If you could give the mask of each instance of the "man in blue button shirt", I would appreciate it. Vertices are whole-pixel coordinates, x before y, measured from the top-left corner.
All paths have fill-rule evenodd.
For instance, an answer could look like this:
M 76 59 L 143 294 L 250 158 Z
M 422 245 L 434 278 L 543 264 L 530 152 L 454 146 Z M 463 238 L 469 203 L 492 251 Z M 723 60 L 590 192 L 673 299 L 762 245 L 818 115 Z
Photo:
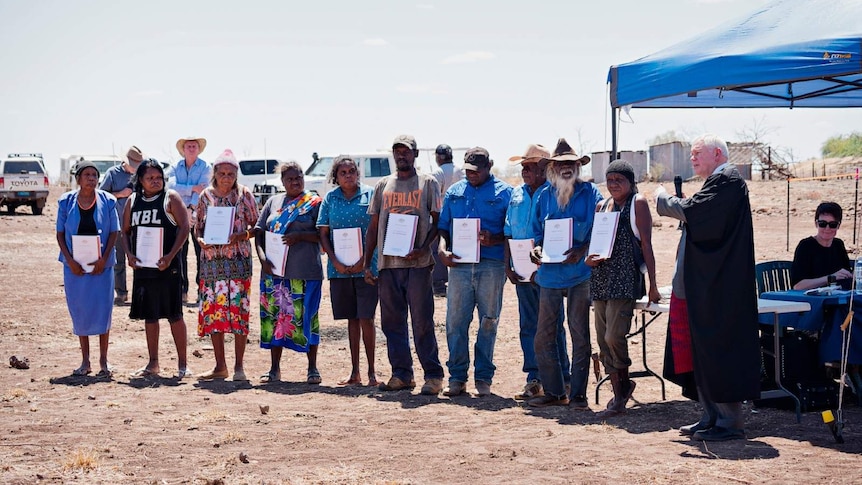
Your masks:
M 528 401 L 531 406 L 539 407 L 571 404 L 577 409 L 589 409 L 586 392 L 591 351 L 589 324 L 590 297 L 589 290 L 590 269 L 585 263 L 596 206 L 603 198 L 594 184 L 579 179 L 580 167 L 590 161 L 589 156 L 578 156 L 565 140 L 561 137 L 550 160 L 540 160 L 539 167 L 544 167 L 550 185 L 540 192 L 536 205 L 535 217 L 532 221 L 533 237 L 537 244 L 530 258 L 539 265 L 535 280 L 540 287 L 539 313 L 534 348 L 545 395 Z M 546 223 L 564 219 L 572 219 L 571 245 L 562 262 L 541 262 Z M 557 317 L 564 297 L 566 299 L 567 319 L 572 344 L 571 389 L 568 397 L 565 392 L 561 358 L 558 349 Z
M 200 193 L 210 184 L 212 175 L 211 168 L 208 163 L 199 158 L 199 154 L 206 148 L 206 139 L 198 137 L 180 138 L 176 143 L 176 147 L 183 159 L 167 174 L 168 178 L 167 188 L 172 189 L 178 192 L 189 212 L 190 227 L 195 227 L 195 215 L 194 210 L 197 205 Z M 189 244 L 188 239 L 183 246 L 180 258 L 183 264 L 182 298 L 184 303 L 188 301 L 189 280 L 188 275 L 188 248 Z M 197 269 L 201 249 L 195 236 L 187 238 L 193 242 L 196 258 L 196 267 Z M 195 282 L 199 282 L 200 274 L 198 269 L 195 278 Z
M 450 268 L 446 323 L 449 354 L 448 366 L 450 375 L 449 386 L 443 393 L 448 396 L 460 395 L 465 391 L 469 361 L 469 328 L 475 307 L 478 311 L 479 325 L 474 352 L 475 381 L 477 394 L 484 397 L 491 394 L 491 385 L 496 367 L 492 362 L 505 278 L 504 249 L 505 239 L 503 233 L 506 212 L 512 193 L 512 187 L 489 173 L 493 163 L 484 147 L 468 149 L 463 167 L 467 178 L 454 183 L 446 193 L 438 224 L 441 241 L 439 252 L 441 262 Z M 480 248 L 478 263 L 458 262 L 461 258 L 452 252 L 452 238 L 454 226 L 464 219 L 479 219 L 478 243 Z

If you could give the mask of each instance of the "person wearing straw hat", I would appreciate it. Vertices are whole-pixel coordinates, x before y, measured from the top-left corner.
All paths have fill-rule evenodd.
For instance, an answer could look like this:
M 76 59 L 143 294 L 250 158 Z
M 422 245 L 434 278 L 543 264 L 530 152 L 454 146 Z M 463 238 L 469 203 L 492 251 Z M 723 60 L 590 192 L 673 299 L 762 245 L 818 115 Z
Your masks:
M 523 155 L 510 157 L 509 161 L 513 165 L 521 165 L 521 175 L 524 183 L 514 189 L 507 211 L 504 228 L 504 232 L 507 242 L 504 246 L 505 271 L 510 282 L 515 285 L 519 311 L 519 335 L 523 356 L 523 370 L 526 374 L 526 383 L 522 391 L 514 396 L 515 400 L 524 401 L 544 395 L 538 370 L 534 348 L 539 304 L 539 288 L 534 279 L 535 273 L 528 278 L 523 278 L 515 272 L 512 266 L 511 254 L 508 239 L 523 240 L 532 239 L 531 223 L 538 195 L 548 184 L 544 170 L 539 169 L 539 160 L 550 158 L 550 152 L 541 145 L 531 143 Z M 563 324 L 563 310 L 561 305 L 558 320 L 558 350 L 562 363 L 563 379 L 567 387 L 570 382 L 569 362 Z
M 119 165 L 112 167 L 106 171 L 104 178 L 99 189 L 111 193 L 117 200 L 117 207 L 118 217 L 122 216 L 126 202 L 133 191 L 132 177 L 143 160 L 143 154 L 138 146 L 131 146 L 126 155 L 127 161 Z M 116 252 L 116 263 L 113 268 L 114 278 L 114 287 L 116 295 L 114 301 L 114 305 L 123 305 L 128 303 L 128 292 L 126 270 L 126 256 L 121 243 L 115 246 Z
M 531 226 L 536 246 L 531 254 L 533 262 L 540 265 L 535 278 L 540 288 L 538 321 L 534 347 L 544 394 L 529 401 L 529 405 L 535 407 L 571 405 L 576 409 L 589 410 L 586 394 L 591 356 L 589 321 L 590 298 L 589 293 L 590 268 L 583 262 L 588 248 L 596 204 L 603 199 L 595 185 L 580 179 L 581 166 L 589 163 L 590 157 L 577 155 L 564 138 L 560 138 L 551 158 L 539 160 L 539 169 L 545 169 L 550 185 L 540 192 Z M 545 226 L 556 220 L 571 220 L 570 248 L 565 251 L 563 262 L 542 262 Z M 561 304 L 566 299 L 566 313 L 572 346 L 571 389 L 567 396 L 563 376 L 563 362 L 559 353 L 557 324 Z M 553 223 L 559 227 L 563 223 Z
M 183 158 L 171 171 L 167 184 L 167 188 L 175 190 L 180 196 L 189 213 L 190 226 L 195 227 L 195 209 L 198 204 L 200 193 L 209 185 L 212 175 L 212 169 L 208 163 L 198 157 L 204 150 L 207 143 L 203 137 L 186 137 L 179 139 L 176 143 L 176 148 Z M 188 275 L 188 249 L 189 243 L 187 239 L 181 251 L 180 259 L 183 265 L 182 302 L 188 303 L 189 280 Z M 194 247 L 196 258 L 196 271 L 195 282 L 200 281 L 200 271 L 198 267 L 201 249 L 194 234 L 190 234 L 190 239 Z
M 693 374 L 698 399 L 704 409 L 698 423 L 680 427 L 680 433 L 701 441 L 721 441 L 745 438 L 742 401 L 759 398 L 761 360 L 755 275 L 753 226 L 747 185 L 736 167 L 728 163 L 727 143 L 715 135 L 708 134 L 695 139 L 691 146 L 691 160 L 694 172 L 704 180 L 703 186 L 692 197 L 681 198 L 670 195 L 661 185 L 655 190 L 658 214 L 684 221 L 678 252 L 670 305 L 668 338 L 671 343 L 666 350 L 665 375 L 679 384 L 680 377 Z

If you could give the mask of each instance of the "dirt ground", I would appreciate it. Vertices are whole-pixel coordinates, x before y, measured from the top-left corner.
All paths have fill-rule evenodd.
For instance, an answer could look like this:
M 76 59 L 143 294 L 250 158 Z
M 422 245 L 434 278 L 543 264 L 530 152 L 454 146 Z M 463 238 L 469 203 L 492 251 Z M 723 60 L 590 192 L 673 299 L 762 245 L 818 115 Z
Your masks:
M 0 216 L 0 358 L 29 358 L 30 370 L 0 367 L 0 483 L 486 483 L 791 483 L 862 483 L 862 412 L 851 397 L 845 400 L 845 444 L 837 445 L 817 412 L 807 413 L 797 425 L 793 412 L 745 406 L 748 440 L 706 444 L 681 437 L 676 428 L 698 419 L 698 405 L 681 397 L 678 386 L 668 383 L 664 401 L 657 378 L 641 378 L 627 414 L 603 423 L 593 413 L 561 408 L 535 410 L 524 407 L 511 398 L 525 383 L 518 337 L 517 300 L 512 285 L 506 285 L 495 356 L 497 368 L 492 397 L 426 397 L 414 392 L 381 393 L 369 387 L 341 388 L 335 384 L 349 373 L 346 322 L 332 320 L 326 291 L 321 312 L 322 329 L 319 363 L 324 382 L 318 386 L 305 385 L 305 356 L 285 351 L 282 383 L 260 384 L 257 377 L 269 369 L 269 353 L 259 348 L 259 327 L 254 316 L 245 366 L 251 383 L 181 381 L 174 379 L 176 355 L 167 325 L 163 323 L 160 344 L 163 378 L 129 379 L 129 373 L 147 363 L 143 324 L 128 320 L 128 307 L 115 307 L 109 359 L 116 370 L 113 380 L 70 376 L 80 361 L 78 341 L 71 333 L 55 239 L 56 198 L 62 191 L 55 188 L 43 217 L 20 213 Z M 822 199 L 836 200 L 846 208 L 854 206 L 854 180 L 797 182 L 790 187 L 789 247 L 787 251 L 786 182 L 751 182 L 757 260 L 790 259 L 797 240 L 814 233 L 813 208 Z M 669 286 L 678 234 L 674 220 L 657 219 L 654 234 L 660 284 Z M 214 362 L 209 340 L 196 338 L 196 308 L 187 308 L 190 366 L 197 374 L 209 369 Z M 662 315 L 647 331 L 648 364 L 660 374 L 667 319 Z M 443 363 L 447 357 L 445 338 L 445 300 L 437 298 L 435 318 Z M 390 377 L 384 337 L 378 328 L 376 354 L 379 379 Z M 852 213 L 838 233 L 854 255 Z M 640 370 L 640 339 L 630 341 L 635 370 Z M 641 192 L 651 197 L 655 184 L 641 184 Z M 602 403 L 611 396 L 608 384 L 601 388 Z M 683 188 L 690 194 L 700 186 L 692 182 Z M 233 357 L 232 345 L 227 345 L 229 364 Z

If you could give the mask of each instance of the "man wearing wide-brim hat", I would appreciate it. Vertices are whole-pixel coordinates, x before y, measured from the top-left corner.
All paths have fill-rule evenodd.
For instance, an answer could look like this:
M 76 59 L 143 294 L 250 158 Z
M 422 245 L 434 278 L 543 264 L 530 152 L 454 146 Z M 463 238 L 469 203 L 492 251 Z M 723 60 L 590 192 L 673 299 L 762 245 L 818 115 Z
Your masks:
M 117 200 L 118 217 L 122 217 L 126 201 L 132 193 L 133 182 L 132 178 L 143 159 L 143 152 L 136 146 L 131 146 L 126 155 L 127 161 L 108 169 L 100 186 L 100 190 L 111 193 Z M 122 305 L 128 303 L 128 292 L 126 272 L 126 255 L 121 244 L 116 244 L 116 262 L 114 269 L 115 305 Z
M 189 212 L 190 227 L 194 227 L 195 223 L 194 209 L 197 205 L 200 193 L 207 187 L 210 182 L 212 170 L 208 163 L 199 158 L 199 154 L 206 148 L 206 139 L 199 137 L 187 137 L 179 139 L 176 143 L 176 147 L 182 158 L 168 175 L 167 188 L 172 189 L 178 192 Z M 189 289 L 188 266 L 188 240 L 187 240 L 182 249 L 180 257 L 183 262 L 183 282 L 182 286 L 184 303 L 189 302 L 188 293 Z M 195 237 L 192 235 L 187 239 L 191 240 L 196 254 L 196 262 L 200 257 L 200 247 Z M 200 274 L 198 269 L 195 279 L 196 283 L 200 278 Z
M 544 167 L 550 186 L 540 192 L 531 226 L 536 246 L 531 254 L 531 260 L 540 265 L 534 279 L 540 287 L 539 310 L 534 348 L 545 395 L 529 400 L 531 406 L 539 407 L 570 404 L 577 409 L 589 409 L 586 393 L 591 353 L 589 323 L 590 296 L 589 289 L 590 268 L 585 264 L 585 257 L 589 244 L 596 204 L 603 199 L 596 186 L 579 178 L 581 167 L 590 161 L 590 157 L 577 155 L 565 139 L 560 138 L 552 157 L 539 160 L 539 167 Z M 566 395 L 562 362 L 558 350 L 558 317 L 564 297 L 566 301 L 566 315 L 572 344 L 571 391 Z M 560 254 L 554 254 L 553 246 L 569 247 Z
M 539 160 L 550 158 L 550 151 L 542 145 L 530 144 L 524 154 L 508 158 L 511 165 L 521 165 L 521 175 L 524 183 L 515 188 L 508 208 L 504 228 L 504 235 L 514 245 L 526 244 L 530 247 L 528 240 L 532 238 L 531 220 L 539 192 L 549 185 L 546 180 L 545 171 L 538 166 Z M 515 285 L 519 309 L 520 343 L 524 357 L 523 370 L 526 374 L 526 383 L 522 392 L 515 395 L 514 399 L 524 401 L 544 395 L 539 374 L 534 347 L 539 305 L 539 288 L 533 279 L 535 272 L 531 275 L 519 275 L 513 268 L 509 241 L 505 246 L 506 276 Z M 562 328 L 563 314 L 561 307 L 558 320 L 558 350 L 561 357 L 564 383 L 568 384 L 570 379 L 565 330 Z

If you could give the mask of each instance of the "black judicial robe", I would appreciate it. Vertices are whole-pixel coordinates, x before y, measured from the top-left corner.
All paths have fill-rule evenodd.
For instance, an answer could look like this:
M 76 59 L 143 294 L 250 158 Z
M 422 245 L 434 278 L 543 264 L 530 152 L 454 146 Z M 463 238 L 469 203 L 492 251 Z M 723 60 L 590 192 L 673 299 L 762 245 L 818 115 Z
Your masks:
M 686 220 L 686 235 L 684 269 L 684 277 L 692 344 L 694 375 L 698 390 L 708 399 L 714 402 L 736 402 L 759 397 L 761 364 L 754 262 L 753 227 L 747 185 L 737 169 L 729 164 L 722 171 L 707 178 L 702 188 L 690 198 L 681 201 Z

